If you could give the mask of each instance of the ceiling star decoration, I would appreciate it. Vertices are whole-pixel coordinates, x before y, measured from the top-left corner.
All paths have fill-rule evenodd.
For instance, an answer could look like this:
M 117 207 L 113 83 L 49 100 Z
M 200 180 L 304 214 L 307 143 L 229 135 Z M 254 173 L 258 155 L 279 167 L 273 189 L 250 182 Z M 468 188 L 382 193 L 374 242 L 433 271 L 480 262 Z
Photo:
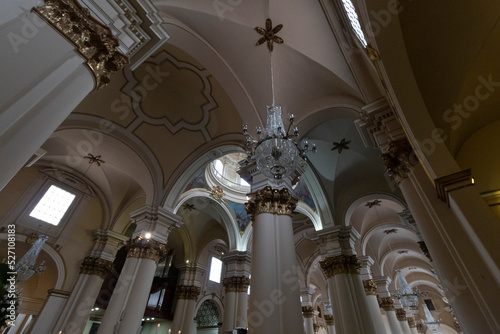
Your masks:
M 406 254 L 409 252 L 406 250 L 401 250 L 396 253 L 400 254 Z
M 349 150 L 348 143 L 349 145 L 351 141 L 346 141 L 346 139 L 344 138 L 339 142 L 333 142 L 333 148 L 331 149 L 332 151 L 337 150 L 339 154 L 345 149 L 345 150 Z
M 367 206 L 369 208 L 371 208 L 375 206 L 380 206 L 381 200 L 375 199 L 377 200 L 375 200 L 371 202 L 368 202 L 364 205 Z
M 196 209 L 194 205 L 195 204 L 192 204 L 186 203 L 182 205 L 182 208 L 187 211 L 192 211 Z
M 395 228 L 391 229 L 389 229 L 382 231 L 387 235 L 394 233 L 397 233 L 397 229 Z
M 101 159 L 101 155 L 99 155 L 95 156 L 89 153 L 83 158 L 89 159 L 89 164 L 91 164 L 91 165 L 95 163 L 98 165 L 96 166 L 101 166 L 101 164 L 105 163 L 105 161 Z
M 257 41 L 256 46 L 258 46 L 266 42 L 268 47 L 269 51 L 272 52 L 274 47 L 274 42 L 279 44 L 283 44 L 283 39 L 275 35 L 284 27 L 281 23 L 273 28 L 271 19 L 267 19 L 266 22 L 266 28 L 258 27 L 255 28 L 256 31 L 263 36 Z

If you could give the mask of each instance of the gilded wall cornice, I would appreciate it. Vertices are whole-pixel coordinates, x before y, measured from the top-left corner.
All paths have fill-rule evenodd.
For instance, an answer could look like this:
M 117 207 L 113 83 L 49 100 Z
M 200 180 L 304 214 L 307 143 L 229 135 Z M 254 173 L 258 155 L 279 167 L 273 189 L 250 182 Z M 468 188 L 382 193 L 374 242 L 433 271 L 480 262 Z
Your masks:
M 147 239 L 140 237 L 134 239 L 127 242 L 127 257 L 151 259 L 157 263 L 167 255 L 167 250 L 164 244 L 152 239 Z
M 97 275 L 104 279 L 107 275 L 113 268 L 113 262 L 100 258 L 99 258 L 89 256 L 84 259 L 80 269 L 80 274 Z
M 361 262 L 356 255 L 339 255 L 337 256 L 329 257 L 324 260 L 319 262 L 322 269 L 326 277 L 329 278 L 334 276 L 338 274 L 359 274 L 360 272 Z
M 122 69 L 128 61 L 127 57 L 117 51 L 118 42 L 111 33 L 111 30 L 92 17 L 89 10 L 83 7 L 75 0 L 45 0 L 44 4 L 38 7 L 33 8 L 33 11 L 37 13 L 49 24 L 57 30 L 76 47 L 77 51 L 86 59 L 86 64 L 90 69 L 94 76 L 96 81 L 96 89 L 103 87 L 109 83 L 111 74 Z
M 291 216 L 297 205 L 297 200 L 289 192 L 287 188 L 279 189 L 274 189 L 270 186 L 266 186 L 266 187 L 248 195 L 249 199 L 247 203 L 245 203 L 246 207 L 248 213 L 252 214 L 253 218 L 262 213 L 268 213 L 280 215 L 287 215 Z

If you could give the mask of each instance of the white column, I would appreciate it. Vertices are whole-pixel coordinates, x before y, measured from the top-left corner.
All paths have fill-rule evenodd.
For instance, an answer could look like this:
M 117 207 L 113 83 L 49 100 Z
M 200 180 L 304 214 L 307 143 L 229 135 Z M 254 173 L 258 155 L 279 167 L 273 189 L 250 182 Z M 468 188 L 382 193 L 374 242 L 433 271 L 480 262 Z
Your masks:
M 237 307 L 236 328 L 247 328 L 247 322 L 248 300 L 248 288 L 250 281 L 246 276 L 247 284 L 242 284 L 239 286 L 239 290 L 237 290 Z
M 386 317 L 390 330 L 390 334 L 401 334 L 402 330 L 398 320 L 396 316 L 394 304 L 395 303 L 394 299 L 390 295 L 388 287 L 392 280 L 387 276 L 382 276 L 380 277 L 374 277 L 373 279 L 377 287 L 377 291 L 380 298 L 380 305 L 386 313 Z
M 176 290 L 178 294 L 178 298 L 177 305 L 175 310 L 174 317 L 172 324 L 172 333 L 179 333 L 177 332 L 192 334 L 195 329 L 194 322 L 195 315 L 196 301 L 201 290 L 201 288 L 197 286 L 191 285 L 179 285 Z
M 165 243 L 171 230 L 179 226 L 178 222 L 179 218 L 161 207 L 154 208 L 147 206 L 131 213 L 132 220 L 136 223 L 137 227 L 132 239 L 127 244 L 127 258 L 99 328 L 98 334 L 107 334 L 111 333 L 122 334 L 136 334 L 140 327 L 158 261 L 166 255 Z
M 237 297 L 235 277 L 229 277 L 224 279 L 223 283 L 225 287 L 224 314 L 222 328 L 222 334 L 228 331 L 232 331 L 235 327 L 237 310 L 236 309 Z
M 408 324 L 406 316 L 406 312 L 404 309 L 400 308 L 396 308 L 395 311 L 397 319 L 398 320 L 401 327 L 402 331 L 403 334 L 411 334 L 410 328 Z
M 49 295 L 42 309 L 41 313 L 37 315 L 36 321 L 31 329 L 30 333 L 52 333 L 54 327 L 56 323 L 58 317 L 64 308 L 70 294 L 70 292 L 52 289 L 48 291 Z
M 82 33 L 64 37 L 58 30 L 64 30 L 66 20 L 59 20 L 62 27 L 54 28 L 55 23 L 48 24 L 35 13 L 25 9 L 28 1 L 20 1 L 16 4 L 10 0 L 9 7 L 1 14 L 0 34 L 3 46 L 0 50 L 0 59 L 2 63 L 2 80 L 0 84 L 0 156 L 8 157 L 0 166 L 0 191 L 75 108 L 96 86 L 96 75 L 86 64 L 86 60 L 75 46 L 88 30 L 88 22 L 95 21 L 90 15 L 85 19 L 64 10 L 66 18 L 81 29 Z M 38 9 L 49 14 L 51 10 L 43 3 Z M 113 38 L 110 29 L 106 37 Z M 33 1 L 33 5 L 39 5 L 39 1 Z M 51 6 L 57 6 L 57 2 L 53 2 Z
M 279 190 L 268 186 L 251 194 L 247 207 L 253 218 L 252 267 L 250 303 L 248 316 L 249 334 L 278 333 L 303 334 L 303 324 L 301 314 L 300 295 L 291 215 L 297 202 L 286 188 Z
M 413 317 L 407 317 L 407 319 L 411 334 L 418 334 L 418 332 L 416 328 L 415 318 Z
M 300 292 L 301 304 L 302 308 L 302 312 L 304 320 L 304 326 L 306 334 L 314 334 L 314 313 L 315 313 L 312 302 L 312 296 L 316 290 L 310 287 L 308 288 L 302 288 Z
M 85 258 L 82 265 L 79 278 L 63 311 L 60 315 L 54 330 L 58 333 L 61 329 L 64 333 L 71 334 L 80 334 L 83 332 L 104 280 L 107 275 L 113 268 L 113 263 L 112 263 L 119 246 L 129 238 L 109 230 L 96 229 L 92 231 L 93 238 L 95 244 L 90 256 Z
M 333 314 L 325 314 L 324 316 L 326 327 L 327 325 L 327 330 L 328 334 L 336 334 L 334 323 L 334 321 Z
M 379 334 L 387 334 L 387 331 L 385 327 L 377 297 L 377 286 L 373 280 L 371 275 L 370 268 L 374 262 L 372 258 L 368 256 L 360 256 L 359 259 L 361 261 L 360 276 L 362 280 L 364 289 L 366 296 L 366 300 L 368 304 L 369 312 L 375 326 L 375 333 Z

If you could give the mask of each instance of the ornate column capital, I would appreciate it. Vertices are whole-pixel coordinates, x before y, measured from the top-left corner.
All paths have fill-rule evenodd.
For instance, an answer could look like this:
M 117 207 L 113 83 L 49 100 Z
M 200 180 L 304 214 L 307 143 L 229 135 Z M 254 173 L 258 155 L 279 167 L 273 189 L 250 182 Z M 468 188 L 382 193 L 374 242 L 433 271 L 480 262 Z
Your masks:
M 306 318 L 312 318 L 314 315 L 314 308 L 311 306 L 302 306 L 302 313 L 305 319 Z
M 250 280 L 248 277 L 244 276 L 240 276 L 236 277 L 228 277 L 224 279 L 223 280 L 223 284 L 226 289 L 226 293 L 229 292 L 245 292 L 245 294 L 248 290 L 248 286 L 250 285 Z
M 143 258 L 150 259 L 154 260 L 156 264 L 163 258 L 167 255 L 167 251 L 165 245 L 155 240 L 151 239 L 147 239 L 140 237 L 136 238 L 128 241 L 126 246 L 128 251 L 127 254 L 127 258 L 131 257 L 136 258 Z
M 406 311 L 404 309 L 400 308 L 396 309 L 395 310 L 398 321 L 404 321 L 408 320 L 406 318 Z
M 414 152 L 408 140 L 404 139 L 403 140 L 393 141 L 390 142 L 386 152 L 381 155 L 382 160 L 386 167 L 386 171 L 398 184 L 407 177 L 411 167 L 417 164 L 418 161 Z
M 333 315 L 325 314 L 324 317 L 325 322 L 327 326 L 334 326 L 334 320 Z
M 111 30 L 92 17 L 89 10 L 83 7 L 75 0 L 67 0 L 63 1 L 53 0 L 45 0 L 44 4 L 32 9 L 37 13 L 49 24 L 57 30 L 70 42 L 75 46 L 77 50 L 86 60 L 86 64 L 93 74 L 96 81 L 96 89 L 106 86 L 110 81 L 110 77 L 112 73 L 121 70 L 128 61 L 127 57 L 117 51 L 119 44 L 112 34 Z
M 245 203 L 247 212 L 253 215 L 252 220 L 258 215 L 262 213 L 268 213 L 280 215 L 287 215 L 291 216 L 298 202 L 290 193 L 287 188 L 279 189 L 275 189 L 270 186 L 267 186 L 249 195 L 249 199 L 247 203 Z
M 334 276 L 337 274 L 359 274 L 360 270 L 361 264 L 356 255 L 343 255 L 336 255 L 338 256 L 329 257 L 324 260 L 319 262 L 322 269 L 326 277 L 329 278 Z
M 417 326 L 415 320 L 415 318 L 413 317 L 408 317 L 407 320 L 408 324 L 410 328 L 416 328 Z
M 104 279 L 107 275 L 113 268 L 113 262 L 100 258 L 88 256 L 84 260 L 80 269 L 80 274 L 97 275 Z
M 379 298 L 379 303 L 380 307 L 384 309 L 384 311 L 393 311 L 395 310 L 394 305 L 395 300 L 391 297 L 381 297 L 383 298 Z
M 373 280 L 374 279 L 370 279 L 368 280 L 363 280 L 363 284 L 365 291 L 366 295 L 377 295 L 377 286 Z
M 178 299 L 183 299 L 192 300 L 196 301 L 201 291 L 201 288 L 197 286 L 191 285 L 178 285 L 177 288 L 178 295 Z
M 423 241 L 419 241 L 418 243 L 423 254 L 428 258 L 431 263 L 433 260 L 429 251 L 427 247 L 425 242 Z

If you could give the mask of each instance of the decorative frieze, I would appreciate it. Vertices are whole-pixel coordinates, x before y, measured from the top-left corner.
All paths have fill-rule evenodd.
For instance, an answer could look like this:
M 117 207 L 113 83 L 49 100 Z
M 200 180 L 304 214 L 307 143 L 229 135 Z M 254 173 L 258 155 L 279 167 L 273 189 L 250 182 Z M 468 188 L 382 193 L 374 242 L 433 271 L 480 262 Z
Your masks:
M 319 262 L 322 269 L 327 278 L 333 277 L 337 274 L 359 274 L 360 272 L 361 262 L 356 255 L 339 255 L 337 256 L 329 257 L 324 260 Z
M 151 239 L 147 239 L 140 237 L 134 239 L 127 242 L 127 247 L 128 251 L 127 253 L 127 257 L 142 258 L 155 260 L 156 264 L 162 259 L 166 257 L 167 251 L 165 245 L 155 240 Z
M 395 300 L 391 297 L 383 297 L 379 298 L 379 304 L 381 308 L 385 311 L 393 311 L 395 310 L 394 305 Z
M 386 153 L 382 154 L 381 157 L 386 167 L 386 171 L 390 177 L 392 177 L 399 184 L 403 179 L 407 178 L 408 174 L 410 171 L 410 167 L 416 165 L 417 161 L 416 157 L 410 144 L 407 140 L 400 140 L 396 141 L 392 141 L 390 142 Z
M 311 306 L 302 306 L 302 313 L 305 319 L 306 318 L 312 318 L 314 315 L 314 308 Z
M 371 279 L 367 279 L 369 280 L 363 280 L 363 284 L 366 295 L 377 295 L 377 286 L 373 280 Z
M 248 213 L 252 214 L 253 218 L 262 213 L 268 213 L 280 215 L 287 215 L 291 216 L 297 205 L 297 200 L 289 192 L 287 188 L 279 189 L 274 189 L 270 186 L 266 186 L 266 187 L 253 193 L 249 194 L 249 201 L 245 204 Z
M 198 300 L 197 299 L 201 291 L 201 288 L 197 286 L 191 285 L 180 285 L 177 287 L 178 299 Z
M 406 315 L 406 311 L 404 309 L 400 308 L 396 309 L 395 310 L 396 316 L 399 322 L 400 321 L 405 321 L 407 320 Z
M 327 326 L 334 326 L 334 320 L 333 315 L 325 314 L 324 317 L 325 322 Z
M 97 275 L 104 279 L 107 275 L 113 268 L 113 263 L 110 261 L 95 257 L 87 256 L 84 260 L 81 266 L 80 270 L 80 274 Z
M 83 7 L 75 0 L 45 0 L 44 4 L 32 9 L 37 13 L 48 23 L 57 30 L 76 47 L 77 51 L 86 59 L 86 64 L 94 75 L 96 82 L 96 89 L 106 86 L 110 81 L 111 74 L 122 69 L 128 61 L 127 57 L 117 51 L 119 44 L 112 34 L 110 29 L 92 17 L 89 10 Z
M 223 281 L 223 285 L 224 285 L 226 289 L 226 293 L 229 292 L 245 292 L 245 294 L 248 290 L 248 286 L 250 285 L 250 280 L 248 277 L 244 276 L 238 276 L 236 277 L 229 277 L 224 279 Z

